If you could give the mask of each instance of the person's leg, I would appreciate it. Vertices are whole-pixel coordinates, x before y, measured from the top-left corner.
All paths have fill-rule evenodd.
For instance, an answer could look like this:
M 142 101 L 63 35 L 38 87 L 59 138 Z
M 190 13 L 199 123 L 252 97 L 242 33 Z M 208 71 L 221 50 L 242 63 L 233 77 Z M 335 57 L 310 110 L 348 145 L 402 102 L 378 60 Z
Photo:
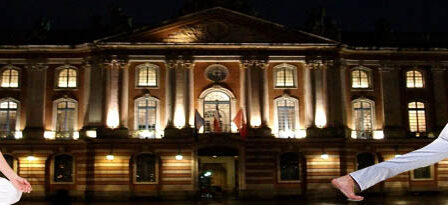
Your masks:
M 433 164 L 448 157 L 448 141 L 442 138 L 436 138 L 433 142 L 422 148 L 414 151 L 374 165 L 351 173 L 349 174 L 357 183 L 361 191 L 365 190 L 374 185 L 382 181 L 397 175 L 404 172 L 418 168 L 428 166 Z
M 406 154 L 378 164 L 353 172 L 348 175 L 332 180 L 332 184 L 350 199 L 357 200 L 361 200 L 364 199 L 360 196 L 355 195 L 353 190 L 357 185 L 361 191 L 362 191 L 384 180 L 404 172 L 407 171 L 418 168 L 428 166 L 446 158 L 448 158 L 448 123 L 440 134 L 438 138 L 428 145 L 422 148 Z
M 22 193 L 22 192 L 16 189 L 9 180 L 0 177 L 0 205 L 10 205 L 16 203 L 20 200 Z

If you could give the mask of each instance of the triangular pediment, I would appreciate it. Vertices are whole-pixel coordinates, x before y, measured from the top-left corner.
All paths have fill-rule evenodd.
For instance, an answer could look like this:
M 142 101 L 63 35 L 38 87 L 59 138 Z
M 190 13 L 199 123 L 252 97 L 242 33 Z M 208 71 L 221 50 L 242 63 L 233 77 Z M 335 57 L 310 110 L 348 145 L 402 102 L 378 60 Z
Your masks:
M 162 25 L 154 28 L 143 28 L 135 30 L 131 33 L 123 34 L 106 38 L 99 41 L 104 42 L 122 42 L 145 43 L 235 43 L 292 43 L 315 44 L 334 44 L 338 42 L 322 37 L 301 31 L 289 29 L 284 26 L 251 16 L 234 11 L 219 7 L 214 8 L 191 14 L 166 22 Z

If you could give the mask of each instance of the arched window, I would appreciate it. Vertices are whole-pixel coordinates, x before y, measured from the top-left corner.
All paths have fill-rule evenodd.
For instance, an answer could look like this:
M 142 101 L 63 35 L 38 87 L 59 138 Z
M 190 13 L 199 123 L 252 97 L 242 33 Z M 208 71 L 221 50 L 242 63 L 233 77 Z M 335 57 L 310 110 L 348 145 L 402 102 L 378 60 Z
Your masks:
M 149 96 L 145 96 L 135 100 L 135 129 L 141 131 L 145 131 L 140 134 L 140 138 L 154 138 L 157 136 L 156 134 L 158 118 L 158 99 Z
M 3 156 L 5 159 L 8 165 L 16 172 L 17 172 L 17 160 L 12 156 L 8 154 L 3 154 Z M 7 178 L 4 174 L 0 172 L 0 177 Z
M 299 155 L 295 153 L 285 153 L 280 155 L 279 160 L 279 182 L 299 182 L 300 180 L 300 162 Z
M 157 177 L 158 179 L 158 172 L 157 161 L 158 161 L 156 156 L 152 154 L 140 154 L 135 157 L 134 168 L 134 183 L 154 184 L 158 182 Z
M 275 127 L 278 133 L 278 137 L 283 138 L 293 138 L 296 136 L 296 132 L 298 128 L 298 100 L 294 98 L 288 96 L 284 96 L 274 100 L 275 106 L 274 112 L 276 115 L 274 118 L 276 125 Z
M 54 157 L 53 168 L 53 180 L 51 180 L 55 183 L 73 183 L 74 181 L 74 159 L 71 155 L 65 154 L 59 154 Z
M 353 88 L 370 88 L 371 86 L 370 81 L 371 83 L 370 74 L 370 70 L 363 68 L 356 68 L 351 71 L 352 87 Z
M 406 87 L 409 88 L 423 88 L 424 86 L 424 81 L 423 74 L 419 71 L 416 70 L 406 71 Z
M 291 65 L 286 64 L 282 64 L 280 65 L 275 67 L 274 70 L 275 87 L 278 88 L 293 88 L 297 87 L 296 77 L 297 69 L 296 67 Z
M 420 136 L 421 133 L 425 133 L 426 131 L 426 121 L 425 110 L 425 106 L 423 102 L 412 102 L 408 104 L 408 110 L 409 126 L 410 132 L 416 133 L 416 136 Z
M 138 77 L 137 82 L 137 86 L 140 87 L 157 87 L 158 85 L 158 66 L 157 66 L 153 64 L 145 63 L 147 64 L 144 64 L 137 66 L 137 75 Z
M 77 102 L 74 100 L 66 98 L 63 98 L 58 100 L 54 102 L 54 112 L 55 114 L 54 119 L 55 124 L 56 138 L 63 139 L 69 139 L 73 138 L 74 131 L 76 131 L 77 125 L 78 114 L 77 111 Z
M 367 153 L 361 153 L 357 155 L 357 170 L 359 170 L 370 166 L 375 164 L 375 156 L 373 154 L 369 153 L 365 152 Z
M 77 71 L 75 68 L 67 66 L 66 66 L 63 68 L 58 70 L 58 75 L 57 86 L 60 88 L 76 88 L 77 86 Z
M 364 99 L 357 99 L 352 102 L 353 121 L 354 127 L 354 131 L 356 131 L 356 138 L 360 139 L 364 139 L 371 138 L 372 136 L 373 127 L 374 109 L 374 102 L 370 100 Z
M 8 67 L 2 71 L 1 76 L 1 87 L 6 88 L 18 88 L 19 86 L 19 69 L 14 67 L 8 66 L 10 67 Z
M 0 127 L 1 137 L 3 138 L 14 139 L 14 135 L 18 124 L 19 111 L 18 106 L 18 102 L 11 99 L 2 99 L 4 100 L 0 100 Z
M 204 132 L 230 132 L 231 130 L 230 121 L 231 123 L 231 98 L 225 93 L 221 91 L 215 91 L 207 94 L 204 99 L 203 110 L 205 123 L 204 128 Z

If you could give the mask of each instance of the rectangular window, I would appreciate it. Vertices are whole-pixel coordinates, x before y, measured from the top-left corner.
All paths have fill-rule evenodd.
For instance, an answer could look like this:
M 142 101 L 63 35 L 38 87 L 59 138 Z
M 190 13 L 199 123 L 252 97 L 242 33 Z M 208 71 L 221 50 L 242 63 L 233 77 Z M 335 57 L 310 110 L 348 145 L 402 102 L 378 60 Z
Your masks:
M 414 180 L 433 180 L 433 167 L 432 165 L 430 166 L 424 167 L 416 169 L 411 171 L 411 179 Z
M 156 115 L 157 103 L 156 101 L 152 101 L 148 99 L 146 99 L 138 101 L 137 106 L 137 111 L 138 117 L 137 115 L 138 123 L 138 129 L 141 130 L 147 130 L 154 131 L 156 126 Z

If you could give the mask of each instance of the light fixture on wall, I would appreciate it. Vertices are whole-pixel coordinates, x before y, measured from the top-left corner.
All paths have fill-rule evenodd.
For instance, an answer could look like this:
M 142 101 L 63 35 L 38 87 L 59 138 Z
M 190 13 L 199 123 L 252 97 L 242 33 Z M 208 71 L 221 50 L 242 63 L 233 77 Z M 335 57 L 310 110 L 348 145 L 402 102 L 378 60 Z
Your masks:
M 114 160 L 115 156 L 113 154 L 113 147 L 111 144 L 111 148 L 110 151 L 108 155 L 106 155 L 106 159 L 110 161 Z
M 329 156 L 325 150 L 324 149 L 323 147 L 322 150 L 321 159 L 326 160 L 330 157 Z
M 177 155 L 176 154 L 175 159 L 179 161 L 182 160 L 183 160 L 183 155 L 181 153 L 181 149 L 179 148 Z
M 31 147 L 31 151 L 30 155 L 27 156 L 27 160 L 30 161 L 35 161 L 36 159 L 36 157 L 34 155 L 34 151 L 33 147 Z
M 393 157 L 399 157 L 403 155 L 399 154 L 398 149 L 398 145 L 396 145 L 394 146 L 395 156 Z

